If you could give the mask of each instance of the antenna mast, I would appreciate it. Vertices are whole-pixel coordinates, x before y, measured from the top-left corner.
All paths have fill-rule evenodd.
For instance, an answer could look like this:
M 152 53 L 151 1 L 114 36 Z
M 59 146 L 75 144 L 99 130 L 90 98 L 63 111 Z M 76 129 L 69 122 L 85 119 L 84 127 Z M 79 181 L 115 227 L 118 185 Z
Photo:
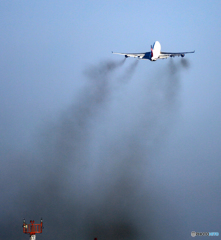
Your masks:
M 28 234 L 30 234 L 30 238 L 28 239 L 32 240 L 36 240 L 36 233 L 42 233 L 43 225 L 43 221 L 41 217 L 41 221 L 40 224 L 35 224 L 35 221 L 34 220 L 30 220 L 30 224 L 26 224 L 25 219 L 23 221 L 23 233 Z

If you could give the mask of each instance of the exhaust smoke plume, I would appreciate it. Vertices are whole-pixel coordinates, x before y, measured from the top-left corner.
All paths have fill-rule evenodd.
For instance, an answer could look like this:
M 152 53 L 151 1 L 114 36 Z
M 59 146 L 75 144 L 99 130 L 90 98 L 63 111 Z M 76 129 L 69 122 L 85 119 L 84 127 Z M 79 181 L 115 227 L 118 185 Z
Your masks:
M 126 83 L 132 78 L 136 68 L 138 64 L 139 60 L 136 60 L 132 62 L 125 70 L 123 76 L 122 75 L 119 79 L 119 82 Z M 125 59 L 126 61 L 126 58 Z
M 189 68 L 190 67 L 190 63 L 188 59 L 186 59 L 182 58 L 181 61 L 182 66 L 185 68 Z
M 160 230 L 165 232 L 171 221 L 176 223 L 175 212 L 169 211 L 174 220 L 164 221 L 165 216 L 159 217 L 159 211 L 168 206 L 161 197 L 153 196 L 148 184 L 149 165 L 157 151 L 171 123 L 179 93 L 180 81 L 179 76 L 182 65 L 170 62 L 169 68 L 159 70 L 158 73 L 146 79 L 140 91 L 139 101 L 135 102 L 136 108 L 131 108 L 132 114 L 127 116 L 129 122 L 123 122 L 124 127 L 114 126 L 106 120 L 106 124 L 111 128 L 111 136 L 98 138 L 104 134 L 99 126 L 103 124 L 103 117 L 110 111 L 108 107 L 111 103 L 114 81 L 127 82 L 137 65 L 137 61 L 131 64 L 130 69 L 126 68 L 119 78 L 115 76 L 116 72 L 124 64 L 125 60 L 118 62 L 109 61 L 86 69 L 87 82 L 85 87 L 73 104 L 63 113 L 58 121 L 45 129 L 40 137 L 40 148 L 35 152 L 12 154 L 4 153 L 4 168 L 1 172 L 1 197 L 2 213 L 0 219 L 1 226 L 0 239 L 5 240 L 15 238 L 21 232 L 20 239 L 27 239 L 27 236 L 23 235 L 21 227 L 23 216 L 28 221 L 33 219 L 37 222 L 43 217 L 45 228 L 42 235 L 36 238 L 43 239 L 92 239 L 96 237 L 100 239 L 121 239 L 168 238 L 166 234 L 162 237 Z M 117 114 L 115 122 L 121 122 L 121 118 Z M 172 233 L 174 229 L 170 228 L 168 233 Z

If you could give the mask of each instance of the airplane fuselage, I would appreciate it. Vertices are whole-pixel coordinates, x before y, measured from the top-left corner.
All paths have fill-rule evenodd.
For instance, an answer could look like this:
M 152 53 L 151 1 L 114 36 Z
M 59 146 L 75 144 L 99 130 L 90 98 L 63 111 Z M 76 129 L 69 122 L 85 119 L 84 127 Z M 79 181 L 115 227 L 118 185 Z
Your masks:
M 150 60 L 152 61 L 156 61 L 159 57 L 161 50 L 161 46 L 159 42 L 157 41 L 156 41 L 151 48 L 151 55 Z

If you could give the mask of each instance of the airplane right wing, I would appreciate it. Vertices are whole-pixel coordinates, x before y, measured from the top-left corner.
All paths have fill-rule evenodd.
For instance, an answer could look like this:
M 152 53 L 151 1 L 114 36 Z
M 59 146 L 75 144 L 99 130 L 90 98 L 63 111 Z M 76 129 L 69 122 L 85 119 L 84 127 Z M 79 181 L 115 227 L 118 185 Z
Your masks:
M 129 57 L 133 57 L 136 58 L 134 57 L 143 58 L 144 57 L 146 53 L 119 53 L 111 52 L 114 54 L 124 55 L 126 58 Z
M 164 58 L 171 57 L 180 56 L 184 57 L 186 55 L 184 54 L 193 53 L 196 51 L 191 51 L 193 52 L 179 52 L 175 53 L 167 52 L 161 52 L 159 56 L 159 58 Z

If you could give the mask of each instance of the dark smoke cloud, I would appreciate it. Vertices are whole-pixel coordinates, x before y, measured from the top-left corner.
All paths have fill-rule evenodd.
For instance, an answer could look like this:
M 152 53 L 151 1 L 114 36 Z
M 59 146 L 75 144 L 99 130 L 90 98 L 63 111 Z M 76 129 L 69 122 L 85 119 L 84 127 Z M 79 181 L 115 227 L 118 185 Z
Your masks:
M 167 67 L 144 81 L 149 83 L 143 87 L 141 93 L 141 102 L 137 101 L 137 107 L 131 115 L 135 115 L 134 121 L 130 122 L 128 127 L 124 129 L 112 129 L 118 132 L 117 138 L 106 137 L 105 141 L 97 143 L 99 151 L 95 153 L 92 147 L 98 133 L 98 128 L 101 117 L 107 113 L 114 87 L 114 80 L 128 82 L 128 79 L 135 69 L 137 62 L 132 63 L 118 78 L 114 75 L 116 70 L 123 66 L 125 60 L 118 62 L 108 61 L 86 69 L 87 82 L 85 87 L 79 96 L 69 108 L 63 112 L 58 120 L 43 129 L 39 137 L 38 147 L 36 151 L 32 150 L 18 154 L 14 153 L 2 152 L 4 169 L 1 170 L 1 198 L 2 212 L 0 220 L 1 226 L 0 239 L 8 239 L 17 238 L 20 232 L 20 239 L 28 239 L 22 234 L 21 223 L 23 216 L 28 220 L 33 219 L 37 222 L 43 217 L 45 225 L 44 233 L 36 238 L 53 239 L 92 239 L 96 237 L 100 239 L 139 239 L 150 238 L 155 239 L 163 236 L 159 232 L 159 225 L 164 232 L 167 223 L 154 214 L 163 206 L 170 207 L 162 198 L 153 199 L 148 189 L 148 184 L 142 184 L 146 179 L 147 170 L 162 141 L 170 125 L 179 93 L 180 85 L 179 74 L 182 66 L 171 61 Z M 175 218 L 175 214 L 171 208 L 170 215 Z

